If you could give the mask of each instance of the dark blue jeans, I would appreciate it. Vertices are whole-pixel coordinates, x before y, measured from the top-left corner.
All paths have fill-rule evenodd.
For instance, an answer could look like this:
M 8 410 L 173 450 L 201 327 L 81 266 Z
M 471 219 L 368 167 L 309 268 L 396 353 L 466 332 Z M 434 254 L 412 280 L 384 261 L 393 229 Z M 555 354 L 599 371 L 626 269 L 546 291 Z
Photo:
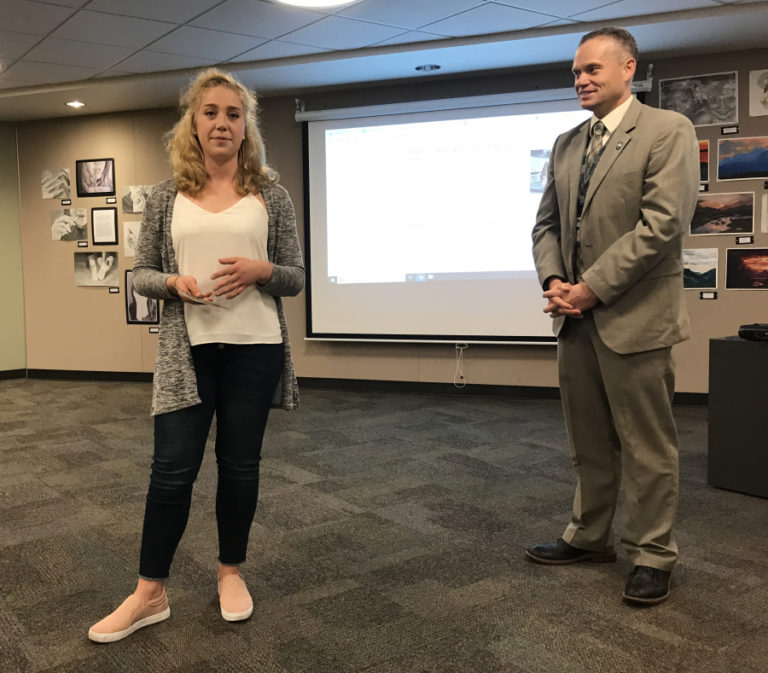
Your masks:
M 147 579 L 164 579 L 168 577 L 172 560 L 188 520 L 192 491 L 203 457 L 206 442 L 214 412 L 217 418 L 215 448 L 218 468 L 216 507 L 219 541 L 219 559 L 222 564 L 235 565 L 245 560 L 248 537 L 257 505 L 261 446 L 274 392 L 283 369 L 283 344 L 234 345 L 226 344 L 205 344 L 191 348 L 201 404 L 155 416 L 155 450 L 146 505 L 140 557 L 139 575 Z

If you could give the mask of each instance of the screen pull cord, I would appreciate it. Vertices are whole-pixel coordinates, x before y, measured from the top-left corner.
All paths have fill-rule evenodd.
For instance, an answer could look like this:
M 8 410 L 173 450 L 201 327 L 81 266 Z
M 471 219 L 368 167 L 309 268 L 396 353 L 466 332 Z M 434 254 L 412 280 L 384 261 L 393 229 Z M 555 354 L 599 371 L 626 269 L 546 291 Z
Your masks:
M 464 352 L 469 347 L 467 343 L 455 343 L 456 359 L 456 365 L 453 384 L 457 388 L 464 388 L 467 384 L 463 369 L 464 361 Z

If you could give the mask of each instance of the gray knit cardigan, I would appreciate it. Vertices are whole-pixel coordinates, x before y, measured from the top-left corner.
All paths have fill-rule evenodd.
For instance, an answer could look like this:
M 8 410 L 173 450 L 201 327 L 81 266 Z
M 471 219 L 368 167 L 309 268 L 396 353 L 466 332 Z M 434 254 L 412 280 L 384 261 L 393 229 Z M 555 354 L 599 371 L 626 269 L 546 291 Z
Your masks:
M 182 302 L 166 288 L 167 277 L 179 273 L 172 242 L 171 226 L 174 203 L 177 191 L 172 180 L 156 185 L 145 205 L 134 262 L 133 284 L 137 292 L 148 297 L 165 300 L 161 317 L 158 350 L 154 373 L 152 405 L 151 414 L 156 415 L 184 408 L 200 403 Z M 279 185 L 271 183 L 262 190 L 268 213 L 268 231 L 267 254 L 274 267 L 271 279 L 260 289 L 275 297 L 285 354 L 284 367 L 281 381 L 277 388 L 273 405 L 286 409 L 294 409 L 298 406 L 299 394 L 292 360 L 286 321 L 281 296 L 296 296 L 303 289 L 305 272 L 296 227 L 294 208 L 287 191 Z

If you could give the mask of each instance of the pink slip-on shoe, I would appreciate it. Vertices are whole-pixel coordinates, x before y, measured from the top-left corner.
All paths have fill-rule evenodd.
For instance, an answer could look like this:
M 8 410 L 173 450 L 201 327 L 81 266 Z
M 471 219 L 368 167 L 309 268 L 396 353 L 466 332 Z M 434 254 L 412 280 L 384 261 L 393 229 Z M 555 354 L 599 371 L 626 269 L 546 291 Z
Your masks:
M 130 596 L 112 613 L 91 627 L 88 633 L 89 640 L 99 643 L 106 643 L 118 641 L 130 635 L 140 628 L 165 620 L 170 616 L 170 611 L 165 588 L 161 596 L 149 601 L 143 601 L 134 594 Z
M 244 620 L 251 616 L 253 609 L 253 601 L 243 579 L 238 575 L 232 574 L 221 577 L 218 581 L 218 590 L 220 601 L 221 615 L 227 621 L 237 621 Z

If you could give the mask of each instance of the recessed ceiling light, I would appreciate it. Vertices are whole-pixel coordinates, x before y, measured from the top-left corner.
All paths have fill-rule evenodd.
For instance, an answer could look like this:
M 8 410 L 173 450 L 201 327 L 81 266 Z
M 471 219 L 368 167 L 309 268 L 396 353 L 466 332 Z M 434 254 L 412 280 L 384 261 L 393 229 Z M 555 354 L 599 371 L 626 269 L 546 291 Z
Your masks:
M 80 108 L 85 107 L 86 104 L 83 102 L 78 100 L 74 100 L 66 103 L 66 105 L 72 108 Z
M 441 69 L 441 66 L 437 64 L 424 64 L 415 67 L 415 70 L 421 72 L 430 72 L 435 71 Z
M 351 3 L 358 0 L 276 0 L 280 3 L 294 6 L 310 8 L 321 8 L 334 7 Z

